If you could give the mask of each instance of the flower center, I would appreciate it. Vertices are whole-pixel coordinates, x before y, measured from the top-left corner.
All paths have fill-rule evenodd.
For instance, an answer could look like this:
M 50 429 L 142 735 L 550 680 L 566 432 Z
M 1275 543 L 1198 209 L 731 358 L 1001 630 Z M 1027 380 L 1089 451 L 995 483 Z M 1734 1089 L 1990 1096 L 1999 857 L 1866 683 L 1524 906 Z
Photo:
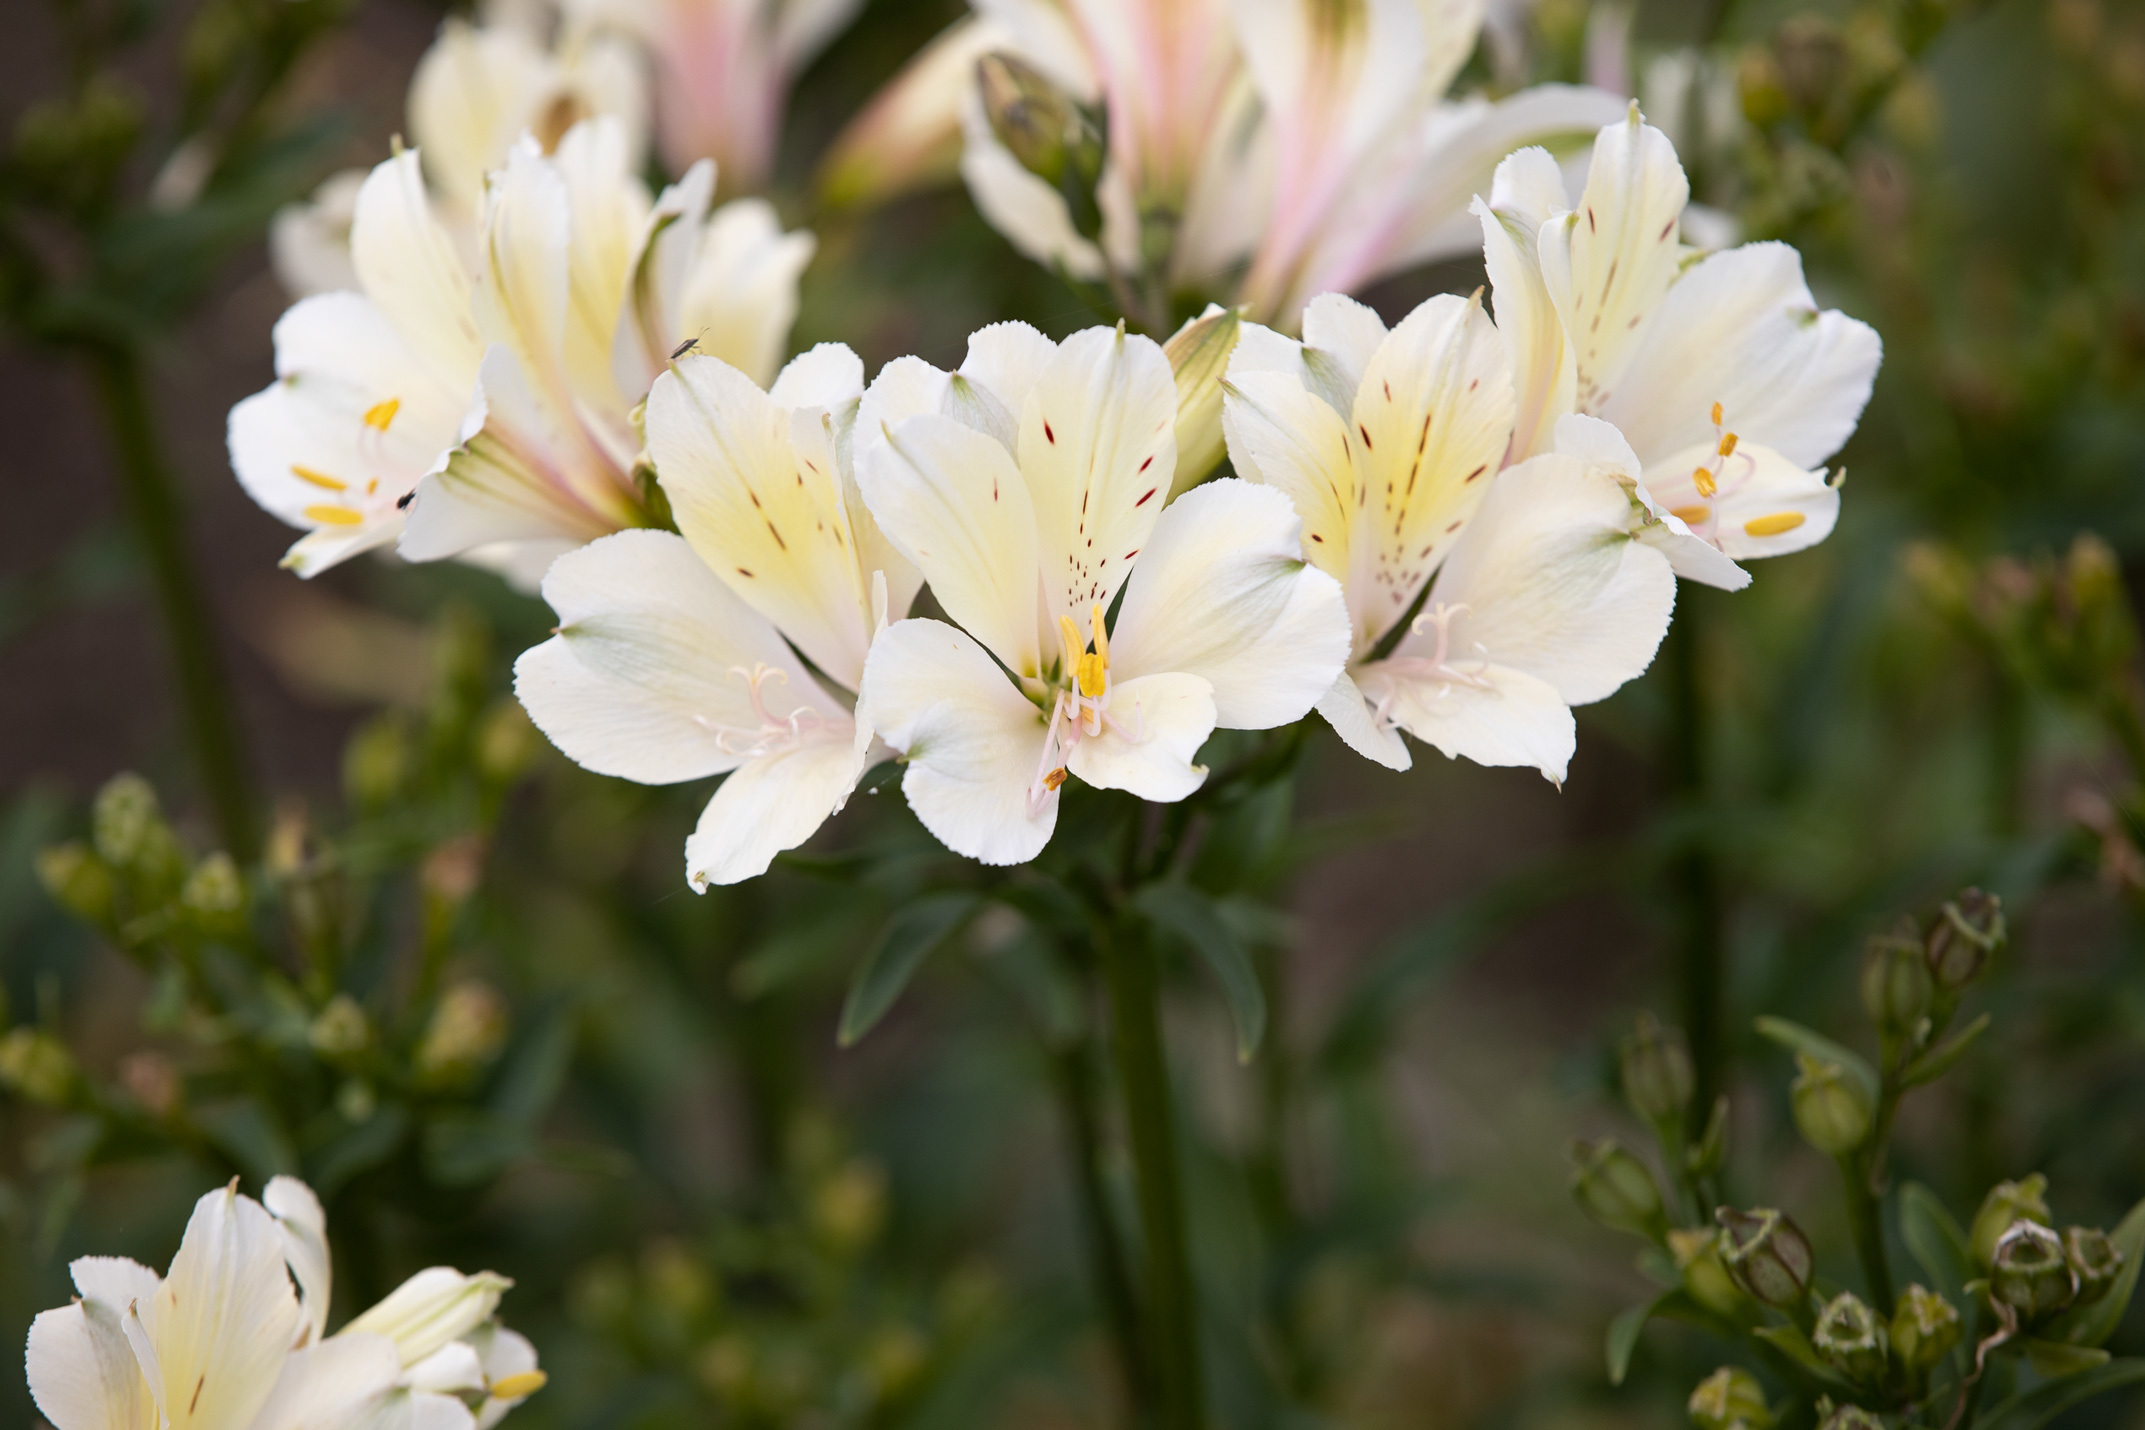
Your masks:
M 1671 509 L 1671 513 L 1704 539 L 1714 540 L 1718 506 L 1713 504 L 1725 485 L 1732 490 L 1746 483 L 1757 471 L 1757 462 L 1747 453 L 1738 456 L 1739 434 L 1726 429 L 1723 403 L 1714 402 L 1710 415 L 1717 437 L 1715 453 L 1708 462 L 1692 470 L 1691 479 L 1701 502 Z M 1784 510 L 1753 518 L 1743 523 L 1745 532 L 1753 538 L 1780 535 L 1804 525 L 1806 518 L 1800 511 Z M 1731 460 L 1739 464 L 1732 472 Z
M 1415 617 L 1409 628 L 1417 636 L 1435 630 L 1435 649 L 1427 656 L 1393 656 L 1383 663 L 1396 674 L 1423 684 L 1435 684 L 1438 688 L 1432 702 L 1440 701 L 1455 685 L 1482 690 L 1495 689 L 1485 674 L 1489 664 L 1487 648 L 1480 642 L 1473 643 L 1476 657 L 1466 668 L 1453 662 L 1451 654 L 1451 624 L 1456 617 L 1471 610 L 1465 603 L 1450 605 L 1441 602 Z M 1381 726 L 1392 727 L 1397 723 L 1390 715 L 1396 692 L 1390 690 L 1378 703 L 1373 716 Z
M 357 527 L 388 513 L 388 502 L 381 498 L 381 481 L 378 474 L 356 483 L 308 466 L 293 464 L 289 469 L 297 479 L 332 495 L 334 499 L 304 507 L 303 516 L 325 527 Z M 362 415 L 357 448 L 363 458 L 377 469 L 385 460 L 381 442 L 400 410 L 400 398 L 391 397 L 372 405 Z
M 1099 737 L 1107 731 L 1127 737 L 1135 744 L 1145 740 L 1144 721 L 1135 704 L 1134 725 L 1130 732 L 1109 719 L 1112 685 L 1103 605 L 1091 603 L 1092 651 L 1069 616 L 1060 616 L 1061 656 L 1059 682 L 1044 690 L 1051 700 L 1045 739 L 1035 778 L 1028 791 L 1028 811 L 1031 818 L 1040 813 L 1044 800 L 1069 777 L 1062 756 L 1083 739 Z
M 808 705 L 797 705 L 785 717 L 774 714 L 765 702 L 769 682 L 788 683 L 788 672 L 757 662 L 751 669 L 732 667 L 728 673 L 747 682 L 752 709 L 760 723 L 756 729 L 727 725 L 700 715 L 692 716 L 695 723 L 715 734 L 720 751 L 747 759 L 760 758 L 801 739 L 809 731 L 820 730 L 826 723 L 820 711 Z

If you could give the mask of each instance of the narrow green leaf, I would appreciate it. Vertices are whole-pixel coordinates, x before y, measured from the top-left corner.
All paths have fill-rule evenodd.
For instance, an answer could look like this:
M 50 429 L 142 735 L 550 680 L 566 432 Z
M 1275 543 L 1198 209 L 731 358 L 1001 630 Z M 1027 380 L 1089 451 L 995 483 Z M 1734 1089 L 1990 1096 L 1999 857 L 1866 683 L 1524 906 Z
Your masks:
M 1991 1014 L 1983 1013 L 1965 1027 L 1956 1031 L 1925 1052 L 1906 1068 L 1902 1075 L 1904 1085 L 1910 1087 L 1922 1085 L 1933 1081 L 1948 1071 L 1991 1024 Z
M 2145 1357 L 2113 1360 L 2098 1368 L 2048 1382 L 1997 1404 L 1975 1420 L 1975 1430 L 2038 1430 L 2070 1407 L 2096 1395 L 2145 1381 Z
M 1187 883 L 1171 881 L 1148 884 L 1136 893 L 1132 902 L 1151 923 L 1186 941 L 1202 957 L 1220 985 L 1236 1026 L 1239 1061 L 1249 1063 L 1262 1042 L 1268 1017 L 1264 990 L 1248 953 L 1208 896 Z
M 2106 1350 L 2095 1347 L 2083 1347 L 2037 1338 L 2028 1338 L 2022 1344 L 2028 1362 L 2039 1375 L 2052 1380 L 2079 1374 L 2107 1364 L 2111 1358 Z
M 1930 1283 L 1930 1288 L 1957 1306 L 1963 1302 L 1963 1288 L 1970 1274 L 1970 1260 L 1965 1233 L 1938 1197 L 1929 1188 L 1915 1181 L 1903 1186 L 1900 1198 L 1901 1232 L 1909 1252 Z
M 1622 1386 L 1645 1325 L 1662 1304 L 1677 1293 L 1671 1289 L 1649 1301 L 1632 1306 L 1620 1313 L 1610 1322 L 1606 1337 L 1606 1361 L 1608 1377 L 1612 1386 Z
M 928 895 L 899 910 L 888 922 L 877 943 L 859 966 L 846 996 L 839 1023 L 838 1044 L 843 1047 L 853 1046 L 886 1014 L 919 967 L 978 906 L 980 898 L 964 891 Z
M 1857 1053 L 1813 1030 L 1789 1020 L 1767 1015 L 1756 1019 L 1755 1028 L 1762 1036 L 1792 1051 L 1804 1052 L 1821 1061 L 1838 1064 L 1861 1082 L 1873 1098 L 1878 1094 L 1880 1085 L 1876 1070 Z
M 2125 1259 L 2114 1284 L 2100 1300 L 2062 1316 L 2047 1329 L 2046 1335 L 2073 1345 L 2096 1346 L 2104 1344 L 2118 1327 L 2134 1294 L 2139 1278 L 2141 1261 L 2145 1261 L 2145 1200 L 2137 1203 L 2109 1236 Z

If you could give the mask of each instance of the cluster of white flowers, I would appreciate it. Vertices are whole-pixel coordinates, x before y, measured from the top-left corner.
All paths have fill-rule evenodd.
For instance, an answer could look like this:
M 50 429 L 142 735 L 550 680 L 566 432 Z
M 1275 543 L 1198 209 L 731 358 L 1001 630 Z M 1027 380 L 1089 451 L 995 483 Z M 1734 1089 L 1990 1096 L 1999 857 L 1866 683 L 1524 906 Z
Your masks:
M 326 1334 L 332 1275 L 324 1214 L 310 1187 L 290 1177 L 277 1177 L 257 1203 L 230 1186 L 200 1198 L 166 1277 L 125 1258 L 84 1257 L 70 1267 L 79 1295 L 71 1305 L 39 1314 L 28 1332 L 26 1367 L 33 1399 L 54 1430 L 407 1430 L 487 1430 L 546 1382 L 531 1344 L 493 1319 L 508 1280 L 488 1272 L 469 1276 L 448 1268 L 426 1269 L 332 1335 Z

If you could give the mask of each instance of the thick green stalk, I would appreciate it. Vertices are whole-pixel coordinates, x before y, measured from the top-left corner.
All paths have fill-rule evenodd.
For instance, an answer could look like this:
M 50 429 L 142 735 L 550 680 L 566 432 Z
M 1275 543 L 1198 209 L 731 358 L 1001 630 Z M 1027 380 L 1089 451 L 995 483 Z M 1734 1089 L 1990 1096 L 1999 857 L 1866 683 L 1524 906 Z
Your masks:
M 1711 831 L 1700 828 L 1673 862 L 1672 876 L 1680 910 L 1677 966 L 1682 1020 L 1691 1054 L 1694 1087 L 1687 1137 L 1699 1138 L 1722 1082 L 1724 1053 L 1724 954 L 1718 869 L 1706 840 Z M 1699 668 L 1703 655 L 1702 601 L 1686 601 L 1665 641 L 1671 700 L 1666 759 L 1675 803 L 1687 814 L 1702 811 L 1708 802 L 1707 784 L 1709 719 Z
M 1101 1128 L 1093 1096 L 1093 1082 L 1088 1043 L 1084 1038 L 1050 1054 L 1072 1154 L 1076 1186 L 1094 1281 L 1118 1347 L 1124 1375 L 1133 1404 L 1150 1404 L 1155 1398 L 1154 1382 L 1140 1334 L 1137 1299 L 1123 1243 L 1107 1195 L 1100 1157 Z
M 97 390 L 113 440 L 133 527 L 154 579 L 178 686 L 178 692 L 197 768 L 225 848 L 243 864 L 258 854 L 252 784 L 208 605 L 186 544 L 179 500 L 143 378 L 139 353 L 114 343 L 90 348 L 89 356 Z
M 1102 936 L 1102 958 L 1112 1013 L 1113 1045 L 1132 1150 L 1145 1241 L 1147 1278 L 1144 1322 L 1159 1394 L 1160 1423 L 1164 1430 L 1200 1430 L 1205 1424 L 1195 1289 L 1191 1273 L 1160 1014 L 1159 976 L 1153 949 L 1136 925 L 1121 921 Z
M 1869 1173 L 1860 1156 L 1852 1155 L 1839 1159 L 1849 1220 L 1871 1305 L 1881 1316 L 1889 1313 L 1895 1303 L 1877 1196 L 1871 1189 Z

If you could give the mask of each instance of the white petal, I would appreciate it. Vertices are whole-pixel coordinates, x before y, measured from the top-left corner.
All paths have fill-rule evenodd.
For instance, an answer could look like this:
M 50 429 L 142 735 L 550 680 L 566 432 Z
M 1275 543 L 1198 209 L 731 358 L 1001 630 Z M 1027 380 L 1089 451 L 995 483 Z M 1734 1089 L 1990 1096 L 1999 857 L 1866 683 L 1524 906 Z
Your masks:
M 153 1270 L 127 1258 L 107 1257 L 82 1257 L 70 1263 L 70 1275 L 83 1299 L 100 1301 L 118 1311 L 138 1301 L 146 1306 L 162 1281 Z
M 773 381 L 797 313 L 799 280 L 817 248 L 811 233 L 783 231 L 773 207 L 762 199 L 737 199 L 712 211 L 682 278 L 675 323 L 679 338 L 699 337 L 698 352 L 726 361 L 761 384 Z
M 859 480 L 868 507 L 888 537 L 923 574 L 941 607 L 1018 675 L 1039 673 L 1038 615 L 1041 599 L 1037 562 L 1036 519 L 1025 482 L 1010 453 L 997 442 L 949 418 L 927 415 L 908 418 L 862 450 Z
M 562 338 L 564 371 L 575 395 L 585 402 L 607 408 L 629 407 L 643 392 L 619 390 L 612 369 L 613 344 L 628 281 L 652 202 L 634 170 L 636 158 L 627 125 L 615 116 L 600 116 L 575 124 L 559 142 L 551 163 L 564 181 L 571 217 L 568 257 L 568 312 Z
M 1303 718 L 1341 672 L 1350 650 L 1346 603 L 1337 581 L 1302 560 L 1301 523 L 1284 493 L 1237 479 L 1222 479 L 1187 492 L 1166 508 L 1136 566 L 1111 635 L 1111 669 L 1128 678 L 1159 672 L 1186 672 L 1208 683 L 1216 723 L 1225 728 L 1267 729 Z
M 1538 254 L 1540 225 L 1547 220 L 1544 204 L 1562 205 L 1562 180 L 1555 160 L 1542 148 L 1526 148 L 1511 155 L 1498 167 L 1489 202 L 1476 201 L 1497 326 L 1512 364 L 1516 404 L 1514 429 L 1507 460 L 1518 461 L 1551 448 L 1553 427 L 1561 415 L 1571 412 L 1576 400 L 1576 360 L 1560 314 L 1544 282 Z
M 824 430 L 804 446 L 791 414 L 737 369 L 715 358 L 694 354 L 682 358 L 655 383 L 646 411 L 647 446 L 682 533 L 720 577 L 834 679 L 854 689 L 872 635 L 867 587 L 850 527 L 833 445 Z
M 1729 558 L 1744 559 L 1782 555 L 1818 544 L 1829 536 L 1837 520 L 1840 497 L 1823 472 L 1807 471 L 1769 448 L 1752 443 L 1740 444 L 1724 465 L 1716 497 L 1701 497 L 1690 474 L 1700 465 L 1712 461 L 1716 450 L 1711 443 L 1672 454 L 1646 474 L 1646 484 L 1655 499 L 1686 522 L 1691 530 L 1720 547 Z
M 413 1389 L 441 1393 L 483 1389 L 485 1382 L 483 1367 L 475 1349 L 464 1341 L 454 1341 L 409 1366 L 403 1382 Z
M 1483 765 L 1533 767 L 1561 786 L 1576 748 L 1576 726 L 1569 709 L 1550 683 L 1509 667 L 1491 664 L 1476 674 L 1489 688 L 1456 683 L 1424 683 L 1394 676 L 1379 664 L 1358 668 L 1356 678 L 1367 697 L 1382 704 L 1388 718 L 1450 758 L 1467 758 Z
M 27 1381 L 32 1398 L 54 1430 L 155 1430 L 158 1412 L 118 1320 L 124 1308 L 93 1300 L 43 1312 L 34 1319 L 28 1331 L 26 1354 Z
M 396 1388 L 371 1401 L 335 1430 L 473 1430 L 477 1423 L 469 1410 L 457 1397 Z
M 268 1183 L 261 1201 L 275 1219 L 283 1237 L 285 1259 L 298 1286 L 301 1306 L 310 1329 L 310 1339 L 316 1343 L 324 1336 L 332 1294 L 332 1264 L 328 1247 L 324 1211 L 315 1193 L 303 1182 L 293 1177 L 277 1176 Z
M 1275 487 L 1290 499 L 1303 527 L 1303 555 L 1335 579 L 1347 578 L 1356 503 L 1353 458 L 1343 418 L 1294 377 L 1281 372 L 1238 372 L 1225 387 L 1223 427 L 1233 467 L 1244 477 Z
M 339 1430 L 363 1405 L 392 1391 L 402 1368 L 392 1343 L 383 1336 L 360 1333 L 338 1335 L 287 1357 L 274 1390 L 249 1430 Z
M 568 756 L 589 769 L 654 785 L 694 779 L 735 768 L 765 736 L 765 721 L 755 703 L 753 671 L 773 672 L 759 679 L 759 705 L 785 720 L 801 708 L 800 724 L 846 721 L 847 716 L 824 693 L 771 626 L 736 597 L 676 535 L 635 530 L 605 538 L 557 559 L 546 578 L 543 593 L 560 617 L 560 633 L 523 654 L 515 664 L 516 694 L 536 725 Z
M 697 891 L 710 884 L 727 885 L 763 874 L 776 854 L 801 845 L 844 804 L 863 771 L 863 759 L 846 720 L 823 727 L 811 737 L 744 763 L 727 777 L 705 809 L 685 849 L 688 878 Z
M 1681 448 L 1713 440 L 1712 406 L 1721 403 L 1726 425 L 1745 441 L 1772 448 L 1798 467 L 1820 464 L 1846 442 L 1868 400 L 1882 352 L 1875 330 L 1836 311 L 1820 312 L 1802 276 L 1800 255 L 1786 244 L 1757 242 L 1698 261 L 1669 291 L 1619 387 L 1601 413 L 1620 427 L 1649 466 Z
M 1212 687 L 1201 677 L 1178 672 L 1139 676 L 1112 685 L 1104 732 L 1082 737 L 1066 754 L 1066 766 L 1073 775 L 1094 787 L 1124 790 L 1150 802 L 1173 802 L 1187 797 L 1203 783 L 1207 770 L 1193 761 L 1216 725 Z
M 1347 588 L 1355 623 L 1356 649 L 1366 650 L 1411 607 L 1424 581 L 1436 567 L 1487 492 L 1508 443 L 1514 405 L 1509 365 L 1501 339 L 1479 302 L 1442 295 L 1421 305 L 1393 331 L 1367 368 L 1356 398 L 1353 419 L 1359 500 Z
M 330 176 L 309 198 L 285 206 L 274 215 L 268 237 L 271 267 L 285 291 L 295 299 L 335 291 L 357 291 L 360 285 L 350 252 L 350 229 L 355 215 L 356 197 L 366 175 L 364 170 L 345 170 Z
M 431 212 L 417 151 L 407 151 L 375 167 L 359 191 L 351 234 L 352 261 L 363 290 L 437 382 L 451 389 L 466 383 L 481 357 L 483 343 L 473 318 L 470 276 L 451 239 Z
M 488 1384 L 492 1385 L 537 1371 L 538 1359 L 534 1348 L 526 1338 L 493 1322 L 472 1333 L 467 1342 L 477 1350 Z M 495 1394 L 484 1402 L 476 1417 L 475 1430 L 490 1430 L 513 1408 L 528 1398 L 528 1392 L 518 1396 L 500 1397 Z
M 1328 292 L 1313 298 L 1303 311 L 1303 345 L 1329 355 L 1337 363 L 1338 375 L 1332 386 L 1349 396 L 1342 408 L 1349 406 L 1366 370 L 1390 332 L 1376 311 L 1342 293 Z
M 1028 394 L 1044 376 L 1056 355 L 1057 345 L 1025 322 L 1007 321 L 989 325 L 971 334 L 959 374 L 985 387 L 1016 420 L 1024 410 Z
M 1147 338 L 1093 327 L 1066 339 L 1030 393 L 1022 411 L 1018 457 L 1034 508 L 1038 558 L 1044 594 L 1043 637 L 1053 645 L 1061 613 L 1084 628 L 1093 604 L 1109 605 L 1148 538 L 1169 491 L 1175 464 L 1176 389 L 1173 372 L 1160 346 Z
M 866 668 L 862 702 L 866 716 L 888 745 L 907 756 L 903 794 L 926 828 L 952 851 L 994 866 L 1024 863 L 1043 850 L 1055 826 L 1059 796 L 1051 790 L 1030 804 L 1045 740 L 1045 715 L 1019 692 L 986 651 L 963 633 L 934 620 L 912 619 L 891 625 L 875 643 Z
M 1685 521 L 1660 503 L 1643 483 L 1641 465 L 1620 432 L 1606 421 L 1574 413 L 1559 420 L 1555 428 L 1555 452 L 1577 458 L 1592 470 L 1616 479 L 1636 502 L 1640 524 L 1634 532 L 1640 540 L 1661 551 L 1678 576 L 1729 591 L 1739 590 L 1750 584 L 1751 575 L 1710 542 L 1693 533 Z
M 424 1360 L 490 1318 L 512 1281 L 489 1271 L 468 1275 L 449 1267 L 431 1267 L 410 1277 L 380 1302 L 353 1319 L 336 1338 L 354 1333 L 383 1336 L 392 1342 L 404 1368 Z
M 1401 772 L 1411 768 L 1412 757 L 1397 728 L 1379 719 L 1349 674 L 1344 671 L 1315 707 L 1346 745 L 1367 759 Z
M 817 407 L 832 412 L 860 400 L 865 390 L 863 363 L 851 349 L 841 343 L 822 343 L 786 363 L 767 393 L 777 405 L 789 408 Z
M 1575 349 L 1578 409 L 1601 413 L 1618 388 L 1648 320 L 1654 316 L 1675 277 L 1682 256 L 1676 226 L 1688 198 L 1688 184 L 1671 144 L 1658 130 L 1644 124 L 1634 103 L 1624 122 L 1605 127 L 1597 138 L 1586 188 L 1576 211 L 1541 229 L 1540 250 L 1545 279 Z
M 1631 537 L 1632 503 L 1621 483 L 1575 459 L 1552 454 L 1525 462 L 1501 475 L 1433 586 L 1428 606 L 1467 606 L 1450 624 L 1451 658 L 1463 668 L 1478 657 L 1547 682 L 1569 706 L 1599 700 L 1648 667 L 1667 629 L 1674 602 L 1675 578 L 1663 554 Z M 1428 631 L 1402 640 L 1395 658 L 1424 654 L 1435 642 Z
M 248 1424 L 273 1389 L 303 1321 L 285 1264 L 282 1238 L 275 1222 L 259 1204 L 227 1187 L 205 1195 L 197 1203 L 167 1278 L 139 1313 L 162 1375 L 163 1406 L 174 1430 L 223 1430 Z
M 519 29 L 508 25 L 480 27 L 450 16 L 412 74 L 408 98 L 410 132 L 430 176 L 457 213 L 474 219 L 483 197 L 485 175 L 500 164 L 513 142 L 537 115 L 543 99 L 555 93 L 555 71 L 549 57 Z

